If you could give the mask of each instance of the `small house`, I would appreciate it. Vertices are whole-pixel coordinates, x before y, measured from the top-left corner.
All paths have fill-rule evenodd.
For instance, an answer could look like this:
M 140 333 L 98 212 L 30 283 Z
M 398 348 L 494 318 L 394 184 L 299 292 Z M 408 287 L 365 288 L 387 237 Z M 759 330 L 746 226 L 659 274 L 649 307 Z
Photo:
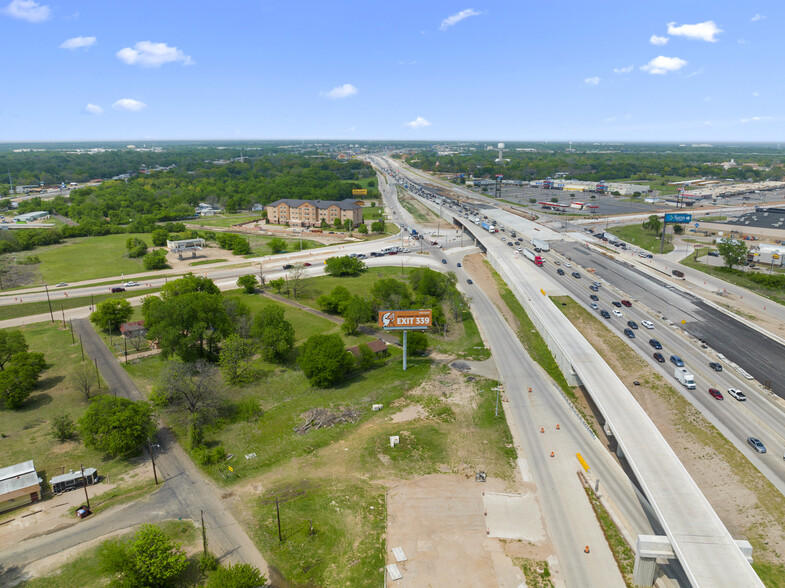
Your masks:
M 144 320 L 140 320 L 127 323 L 121 324 L 119 329 L 121 333 L 124 338 L 128 338 L 143 337 L 147 333 L 146 329 L 144 325 Z
M 41 496 L 41 479 L 36 472 L 33 460 L 24 462 L 0 469 L 0 513 L 38 501 Z

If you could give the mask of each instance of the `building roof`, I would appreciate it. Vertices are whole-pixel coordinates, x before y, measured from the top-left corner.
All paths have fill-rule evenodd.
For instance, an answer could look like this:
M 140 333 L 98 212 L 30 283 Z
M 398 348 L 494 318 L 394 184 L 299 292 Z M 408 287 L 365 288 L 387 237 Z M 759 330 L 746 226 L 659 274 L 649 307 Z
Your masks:
M 125 323 L 120 326 L 120 332 L 124 334 L 127 333 L 140 331 L 145 330 L 144 324 L 144 320 Z
M 346 350 L 354 355 L 354 356 L 358 358 L 361 356 L 359 348 L 359 345 L 358 345 L 350 347 Z
M 367 343 L 368 347 L 375 353 L 387 351 L 388 345 L 381 339 L 371 341 Z
M 286 204 L 291 207 L 297 208 L 307 203 L 312 205 L 320 209 L 325 209 L 334 205 L 344 210 L 353 210 L 361 208 L 351 200 L 333 201 L 312 200 L 294 199 L 280 199 L 268 205 L 269 206 L 276 206 L 282 204 Z
M 30 460 L 25 462 L 17 464 L 0 469 L 0 496 L 34 486 L 39 485 L 39 478 L 35 470 L 34 461 Z
M 68 473 L 52 477 L 50 480 L 50 484 L 54 485 L 55 484 L 79 479 L 82 477 L 82 473 L 81 469 L 76 471 L 72 470 Z M 94 468 L 84 468 L 84 473 L 85 477 L 89 477 L 95 474 L 98 471 Z
M 21 214 L 13 218 L 14 221 L 21 222 L 25 222 L 49 216 L 51 214 L 47 211 L 35 211 L 32 212 Z

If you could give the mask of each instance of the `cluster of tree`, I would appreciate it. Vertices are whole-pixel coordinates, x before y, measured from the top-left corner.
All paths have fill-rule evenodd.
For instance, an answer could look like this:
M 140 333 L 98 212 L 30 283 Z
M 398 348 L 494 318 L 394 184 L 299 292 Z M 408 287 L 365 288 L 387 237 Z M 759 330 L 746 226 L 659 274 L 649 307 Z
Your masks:
M 125 398 L 107 395 L 98 395 L 91 399 L 90 405 L 78 422 L 80 435 L 85 445 L 112 457 L 124 455 L 137 450 L 152 436 L 155 431 L 151 405 L 144 401 L 132 401 Z
M 126 248 L 127 248 L 129 257 L 136 258 L 144 256 L 147 252 L 147 244 L 143 240 L 136 237 L 129 237 L 126 242 Z
M 366 269 L 366 264 L 360 259 L 346 255 L 339 257 L 330 257 L 325 260 L 325 272 L 335 277 L 348 276 L 354 276 L 358 275 Z
M 37 247 L 56 244 L 61 242 L 63 237 L 60 231 L 47 229 L 31 229 L 19 231 L 4 231 L 0 232 L 0 254 L 22 251 L 31 250 Z
M 742 265 L 747 261 L 748 247 L 742 240 L 727 239 L 717 243 L 717 250 L 724 260 L 726 267 L 732 268 L 737 265 Z
M 143 260 L 142 259 L 145 270 L 156 270 L 168 268 L 166 257 L 166 251 L 163 249 L 156 249 L 144 255 Z
M 22 332 L 17 330 L 0 330 L 0 408 L 9 409 L 16 409 L 20 407 L 36 387 L 39 377 L 46 367 L 43 354 L 39 353 L 29 352 L 27 343 Z
M 374 221 L 371 225 L 371 231 L 374 233 L 383 233 L 385 230 L 385 220 L 381 219 L 377 221 Z M 366 231 L 367 233 L 367 226 Z M 360 225 L 363 226 L 365 225 Z
M 304 374 L 308 378 L 312 385 L 322 388 L 326 388 L 341 382 L 355 365 L 354 357 L 346 349 L 342 338 L 338 335 L 327 335 L 320 334 L 309 337 L 303 345 L 298 359 L 298 363 Z
M 323 295 L 318 298 L 317 302 L 323 311 L 339 315 L 345 318 L 341 328 L 347 335 L 355 334 L 360 324 L 372 320 L 374 315 L 375 308 L 372 300 L 370 299 L 351 294 L 345 287 L 339 285 L 335 287 L 329 295 Z
M 210 235 L 214 235 L 214 239 L 220 247 L 227 250 L 231 250 L 234 255 L 247 255 L 251 253 L 251 248 L 247 237 L 231 233 L 207 233 Z
M 655 233 L 655 235 L 659 235 L 663 223 L 657 215 L 650 215 L 642 224 L 642 229 L 649 230 Z
M 97 305 L 95 310 L 90 316 L 90 321 L 103 331 L 117 331 L 121 325 L 129 321 L 133 313 L 133 309 L 130 303 L 124 298 L 113 298 L 105 300 Z
M 109 539 L 101 544 L 97 554 L 101 570 L 112 578 L 110 585 L 134 588 L 139 587 L 165 588 L 192 583 L 190 579 L 185 583 L 183 577 L 188 566 L 188 557 L 182 548 L 182 544 L 174 541 L 159 527 L 153 524 L 143 524 L 137 532 L 129 538 Z M 220 566 L 215 558 L 205 552 L 200 559 L 200 571 L 207 575 L 206 588 L 259 588 L 266 585 L 266 577 L 250 564 L 240 564 Z

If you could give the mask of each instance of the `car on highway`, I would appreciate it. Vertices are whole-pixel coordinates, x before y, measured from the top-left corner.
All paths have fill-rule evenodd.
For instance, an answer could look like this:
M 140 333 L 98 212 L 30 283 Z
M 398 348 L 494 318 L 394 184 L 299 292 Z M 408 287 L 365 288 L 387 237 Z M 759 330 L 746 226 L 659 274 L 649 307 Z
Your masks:
M 467 279 L 467 284 L 472 285 L 473 283 L 474 282 L 470 279 Z
M 709 362 L 709 367 L 713 369 L 716 372 L 721 372 L 723 368 L 722 369 L 722 365 L 716 362 Z
M 618 307 L 616 308 L 621 308 L 621 303 L 617 301 L 612 301 L 613 306 Z
M 554 264 L 558 266 L 561 265 L 560 261 L 556 260 L 555 259 Z
M 635 334 L 632 329 L 628 328 L 625 328 L 624 330 L 624 334 L 629 338 L 635 338 Z
M 132 287 L 141 285 L 138 282 L 134 281 L 129 281 L 124 283 L 124 287 Z
M 447 264 L 447 260 L 446 259 L 442 259 L 441 261 L 443 264 Z
M 125 288 L 123 287 L 112 287 L 111 290 L 112 294 L 113 293 L 125 292 Z
M 723 400 L 724 398 L 722 394 L 718 389 L 714 388 L 709 388 L 708 393 L 714 398 L 718 400 Z
M 617 309 L 614 309 L 612 312 L 614 316 L 618 317 L 622 317 L 623 316 L 622 312 Z
M 564 266 L 568 268 L 571 268 L 572 267 L 571 263 L 567 262 L 564 262 Z
M 631 320 L 626 322 L 628 323 L 627 324 L 631 329 L 636 330 L 639 328 L 636 322 Z
M 754 437 L 748 437 L 747 442 L 757 452 L 761 454 L 766 453 L 766 448 L 762 442 L 758 439 Z
M 610 313 L 608 313 L 608 311 L 603 309 L 603 310 L 600 311 L 601 316 L 606 319 L 610 319 L 611 317 Z
M 501 237 L 501 241 L 504 242 L 508 241 L 507 240 L 506 237 Z
M 459 268 L 463 266 L 462 265 L 459 261 L 457 264 L 457 268 L 458 266 Z
M 593 310 L 597 310 L 599 308 L 597 303 L 596 302 L 592 302 L 591 301 L 590 306 Z
M 630 301 L 628 300 L 620 300 L 621 304 L 626 307 L 631 307 L 632 305 Z
M 670 356 L 670 361 L 678 367 L 684 367 L 684 362 L 679 356 L 673 355 Z
M 511 247 L 513 246 L 513 242 L 509 241 L 508 240 L 507 245 Z
M 581 278 L 581 274 L 580 273 L 576 271 L 577 272 L 572 272 L 572 274 L 571 274 L 574 278 L 579 279 Z
M 651 346 L 655 349 L 660 350 L 663 348 L 661 343 L 656 339 L 651 338 L 649 341 L 650 346 Z
M 654 324 L 650 321 L 646 320 L 642 320 L 641 323 L 642 326 L 648 329 L 654 329 Z
M 729 388 L 727 391 L 729 395 L 738 401 L 746 401 L 747 397 L 746 396 L 741 390 L 734 388 Z
M 286 264 L 284 265 L 283 265 L 282 269 L 286 270 L 291 269 L 294 267 L 292 264 Z
M 593 294 L 591 296 L 590 294 L 590 299 L 594 301 L 598 301 L 599 299 L 597 295 Z
M 64 287 L 68 285 L 66 282 L 61 282 L 57 284 L 56 283 L 56 287 Z
M 311 263 L 307 262 L 305 262 L 302 264 L 304 267 L 308 267 L 311 266 Z
M 594 292 L 598 292 L 599 290 L 599 288 L 598 287 L 594 285 L 590 285 L 589 288 Z
M 598 287 L 598 288 L 602 286 L 601 282 L 597 281 L 594 281 L 593 284 L 593 286 Z
M 371 257 L 381 257 L 385 255 L 383 253 L 374 251 L 370 253 Z
M 664 357 L 661 353 L 657 352 L 656 351 L 653 355 L 654 359 L 660 363 L 664 363 L 665 362 L 665 358 Z
M 559 268 L 558 270 L 557 268 L 557 274 L 560 275 L 565 275 L 565 273 L 563 269 Z

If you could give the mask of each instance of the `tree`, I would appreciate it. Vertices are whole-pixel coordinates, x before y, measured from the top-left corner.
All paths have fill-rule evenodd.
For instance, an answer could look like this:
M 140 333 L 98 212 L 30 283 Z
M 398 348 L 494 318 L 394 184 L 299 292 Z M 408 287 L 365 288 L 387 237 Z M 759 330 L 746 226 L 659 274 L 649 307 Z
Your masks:
M 308 288 L 303 264 L 294 264 L 292 267 L 286 270 L 287 274 L 287 281 L 288 287 L 292 294 L 293 298 L 297 298 L 306 295 Z
M 253 294 L 257 285 L 258 285 L 258 280 L 255 274 L 248 274 L 239 277 L 237 281 L 237 285 L 243 288 L 246 293 Z
M 143 524 L 130 541 L 119 539 L 108 540 L 101 545 L 98 551 L 98 556 L 104 571 L 119 576 L 119 585 L 137 588 L 147 587 L 162 588 L 174 585 L 187 566 L 187 557 L 181 548 L 181 544 L 173 542 L 157 525 Z
M 326 273 L 337 277 L 344 276 L 351 276 L 358 275 L 367 268 L 365 263 L 360 259 L 346 255 L 339 257 L 330 257 L 325 260 L 326 267 L 325 268 Z
M 684 229 L 683 225 L 679 224 L 674 224 L 673 226 L 673 230 L 674 234 L 682 234 L 684 233 Z
M 335 218 L 333 224 L 334 228 L 339 229 L 343 228 L 342 227 L 342 222 L 340 218 Z
M 98 383 L 98 377 L 92 363 L 86 362 L 82 362 L 77 366 L 72 375 L 72 381 L 75 387 L 84 395 L 85 399 L 89 401 L 93 395 L 92 393 L 93 389 Z
M 283 278 L 278 278 L 270 281 L 271 286 L 279 295 L 283 289 L 286 285 L 286 280 Z
M 134 237 L 128 237 L 126 244 L 126 248 L 128 249 L 128 253 L 129 257 L 134 258 L 140 257 L 144 256 L 147 252 L 147 244 L 142 240 L 138 238 Z
M 155 432 L 155 426 L 152 419 L 152 408 L 147 402 L 141 401 L 135 402 L 125 398 L 106 395 L 99 395 L 91 400 L 91 404 L 79 420 L 79 431 L 87 447 L 95 449 L 113 457 L 125 454 L 137 448 Z
M 371 290 L 371 294 L 375 301 L 376 308 L 395 309 L 407 309 L 411 307 L 413 302 L 409 288 L 405 283 L 393 278 L 385 278 L 376 282 Z
M 143 258 L 143 265 L 146 270 L 152 270 L 165 269 L 167 266 L 166 251 L 162 249 L 158 249 L 148 253 Z
M 125 299 L 108 299 L 98 304 L 95 311 L 90 316 L 90 320 L 102 330 L 108 330 L 115 331 L 119 329 L 120 325 L 127 322 L 133 316 L 133 309 L 130 303 Z
M 348 290 L 343 286 L 340 285 L 335 287 L 329 295 L 323 295 L 318 298 L 317 302 L 323 311 L 336 314 L 343 314 L 346 306 L 352 298 L 352 296 Z
M 326 335 L 318 334 L 310 337 L 303 345 L 298 361 L 303 372 L 312 385 L 321 388 L 327 388 L 343 380 L 347 373 L 354 365 L 353 356 L 345 349 L 343 341 L 338 334 Z
M 0 330 L 0 371 L 4 369 L 5 365 L 12 357 L 18 353 L 28 351 L 28 346 L 22 332 L 18 330 Z
M 344 322 L 341 327 L 345 334 L 350 335 L 356 334 L 359 324 L 371 320 L 373 311 L 371 302 L 367 300 L 355 295 L 349 301 L 341 313 L 344 318 Z
M 330 225 L 327 223 L 325 219 L 321 219 L 320 226 L 320 228 L 324 230 L 329 228 Z
M 367 234 L 368 232 L 368 228 L 366 224 L 365 223 L 361 223 L 358 227 L 357 231 L 361 234 Z
M 7 409 L 15 409 L 21 406 L 35 388 L 40 375 L 46 367 L 43 355 L 39 353 L 21 352 L 14 355 L 6 368 L 0 374 L 0 406 Z
M 419 356 L 424 355 L 428 347 L 428 339 L 424 332 L 417 331 L 410 331 L 407 336 L 407 356 Z M 402 346 L 403 340 L 402 335 L 400 340 Z
M 167 362 L 162 371 L 154 397 L 154 403 L 160 406 L 169 406 L 182 412 L 186 412 L 190 415 L 191 421 L 195 423 L 219 406 L 221 401 L 217 378 L 217 368 L 212 364 L 202 359 L 189 363 L 175 360 Z
M 748 250 L 747 246 L 743 241 L 732 239 L 726 239 L 722 240 L 718 240 L 717 246 L 717 250 L 724 260 L 725 266 L 732 269 L 735 265 L 742 265 L 746 262 Z
M 153 230 L 151 236 L 151 240 L 154 246 L 158 247 L 162 247 L 166 245 L 166 241 L 169 239 L 169 230 L 161 228 L 156 228 L 158 229 Z
M 231 564 L 226 567 L 220 567 L 214 571 L 209 573 L 206 588 L 257 588 L 267 585 L 267 578 L 257 569 L 249 564 L 239 563 L 233 565 Z
M 351 231 L 354 225 L 352 219 L 348 219 L 345 219 L 343 223 L 343 227 L 347 232 Z
M 194 275 L 193 273 L 189 273 L 181 278 L 166 283 L 162 288 L 161 297 L 167 299 L 184 294 L 198 292 L 204 292 L 210 294 L 220 294 L 220 290 L 210 278 Z
M 355 368 L 359 371 L 365 371 L 379 365 L 381 362 L 367 344 L 364 343 L 357 346 L 361 355 L 355 359 Z
M 374 233 L 383 233 L 385 229 L 384 226 L 384 221 L 380 220 L 381 221 L 374 221 L 371 225 L 371 231 Z
M 257 313 L 251 331 L 251 335 L 260 342 L 262 358 L 266 361 L 280 363 L 284 361 L 294 347 L 294 327 L 284 318 L 285 312 L 281 306 L 275 305 L 267 305 Z
M 71 440 L 76 435 L 76 429 L 74 421 L 69 414 L 66 413 L 55 416 L 52 422 L 52 436 L 61 443 Z
M 287 242 L 283 238 L 276 237 L 269 240 L 267 244 L 270 248 L 273 254 L 281 253 L 286 251 L 288 246 Z
M 219 359 L 219 363 L 221 371 L 226 381 L 233 385 L 246 383 L 254 379 L 256 372 L 249 362 L 258 349 L 258 343 L 253 340 L 243 338 L 237 335 L 231 335 L 223 341 Z
M 653 231 L 658 236 L 660 229 L 662 226 L 662 222 L 657 215 L 650 215 L 647 220 L 642 223 L 642 228 Z

